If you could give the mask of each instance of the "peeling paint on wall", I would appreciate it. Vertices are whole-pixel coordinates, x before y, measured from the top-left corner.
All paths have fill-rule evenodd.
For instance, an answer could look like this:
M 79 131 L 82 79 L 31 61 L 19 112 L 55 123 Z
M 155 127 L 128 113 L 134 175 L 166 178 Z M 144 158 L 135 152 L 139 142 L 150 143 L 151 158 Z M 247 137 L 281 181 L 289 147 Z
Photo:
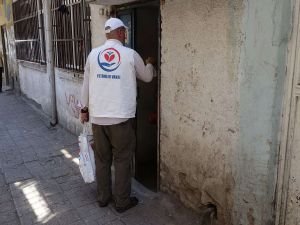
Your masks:
M 232 224 L 231 213 L 233 206 L 233 189 L 235 184 L 231 168 L 232 156 L 236 150 L 237 141 L 239 136 L 238 81 L 237 71 L 238 67 L 240 47 L 242 38 L 239 29 L 239 23 L 243 9 L 243 1 L 200 1 L 192 0 L 183 2 L 178 0 L 166 1 L 162 7 L 162 53 L 161 122 L 161 183 L 162 189 L 173 193 L 187 205 L 199 211 L 206 205 L 214 204 L 217 208 L 219 223 L 223 225 Z

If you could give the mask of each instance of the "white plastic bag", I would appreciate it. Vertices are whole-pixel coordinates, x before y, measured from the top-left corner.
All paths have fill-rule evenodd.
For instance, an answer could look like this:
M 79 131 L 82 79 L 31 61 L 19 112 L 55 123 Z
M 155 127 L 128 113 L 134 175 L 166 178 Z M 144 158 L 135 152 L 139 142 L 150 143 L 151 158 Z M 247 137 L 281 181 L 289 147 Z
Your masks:
M 90 144 L 91 135 L 88 134 L 88 127 L 85 122 L 83 128 L 83 132 L 80 134 L 79 139 L 79 145 L 80 149 L 79 156 L 79 168 L 82 176 L 85 183 L 91 183 L 95 181 L 95 162 L 94 153 L 92 148 Z

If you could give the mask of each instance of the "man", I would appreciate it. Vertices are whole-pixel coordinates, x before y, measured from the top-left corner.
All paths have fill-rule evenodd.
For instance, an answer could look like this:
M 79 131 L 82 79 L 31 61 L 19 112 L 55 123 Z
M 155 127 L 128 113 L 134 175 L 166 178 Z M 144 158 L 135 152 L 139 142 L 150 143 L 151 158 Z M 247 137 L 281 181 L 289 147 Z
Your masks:
M 155 72 L 153 65 L 153 59 L 149 58 L 146 61 L 146 66 L 138 53 L 131 49 L 124 46 L 126 35 L 126 27 L 121 20 L 114 18 L 109 18 L 105 24 L 105 31 L 107 40 L 104 45 L 92 50 L 87 59 L 85 70 L 81 102 L 84 107 L 81 111 L 81 122 L 84 123 L 91 119 L 95 148 L 96 175 L 99 207 L 104 207 L 108 205 L 112 198 L 111 170 L 112 160 L 114 160 L 115 176 L 115 189 L 114 198 L 116 211 L 122 213 L 138 204 L 138 199 L 135 197 L 130 197 L 131 189 L 131 161 L 136 142 L 135 137 L 135 133 L 132 122 L 136 112 L 136 78 L 146 82 L 150 82 Z

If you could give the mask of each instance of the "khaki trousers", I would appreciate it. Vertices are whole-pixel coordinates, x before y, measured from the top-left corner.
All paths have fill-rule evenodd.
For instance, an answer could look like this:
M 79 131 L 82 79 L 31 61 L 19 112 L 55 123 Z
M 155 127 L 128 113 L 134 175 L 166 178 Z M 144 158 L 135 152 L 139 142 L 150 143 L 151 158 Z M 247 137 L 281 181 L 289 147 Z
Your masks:
M 112 186 L 111 169 L 112 161 L 114 161 L 115 175 L 115 188 L 114 199 L 117 207 L 123 207 L 130 203 L 131 183 L 131 162 L 136 143 L 135 132 L 133 126 L 133 119 L 130 119 L 125 122 L 118 124 L 109 126 L 92 124 L 95 148 L 94 150 L 95 154 L 96 172 L 97 187 L 98 201 L 105 202 L 109 201 L 112 196 Z

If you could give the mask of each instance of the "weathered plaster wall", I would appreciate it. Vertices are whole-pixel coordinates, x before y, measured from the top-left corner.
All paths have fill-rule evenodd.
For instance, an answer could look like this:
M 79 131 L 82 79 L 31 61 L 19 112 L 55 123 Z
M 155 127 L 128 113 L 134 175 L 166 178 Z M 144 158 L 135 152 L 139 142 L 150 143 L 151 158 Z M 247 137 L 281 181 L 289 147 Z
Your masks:
M 41 107 L 41 108 L 47 115 L 51 116 L 51 111 L 50 86 L 49 77 L 46 72 L 46 67 L 36 63 L 24 62 L 19 62 L 19 68 L 20 86 L 22 94 L 28 98 L 32 100 Z
M 271 224 L 273 216 L 277 162 L 279 122 L 286 62 L 285 58 L 291 13 L 290 1 L 257 0 L 253 1 L 233 0 L 202 1 L 192 0 L 187 1 L 173 0 L 162 1 L 162 30 L 161 119 L 161 184 L 163 189 L 174 193 L 188 205 L 196 209 L 210 202 L 217 205 L 220 224 L 252 225 Z
M 64 127 L 70 131 L 75 134 L 79 134 L 82 129 L 82 125 L 80 124 L 79 117 L 80 108 L 79 106 L 81 86 L 82 84 L 82 75 L 74 73 L 69 71 L 56 68 L 55 70 L 56 94 L 57 108 L 58 122 Z M 49 116 L 51 115 L 51 98 L 50 100 L 51 93 L 50 86 L 49 77 L 46 72 L 46 67 L 41 65 L 27 62 L 24 62 L 19 64 L 20 72 L 21 90 L 24 95 L 28 98 L 34 101 L 36 105 L 40 106 L 43 111 Z
M 219 217 L 222 225 L 231 224 L 231 212 L 233 205 L 233 198 L 234 178 L 232 172 L 232 157 L 237 150 L 237 141 L 239 137 L 239 103 L 238 68 L 241 40 L 240 24 L 243 7 L 243 1 L 232 1 L 223 0 L 213 1 L 204 1 L 192 0 L 186 1 L 170 0 L 161 5 L 162 15 L 162 20 L 161 111 L 161 181 L 162 189 L 174 192 L 187 204 L 195 209 L 199 209 L 205 204 L 212 203 L 217 205 Z M 228 223 L 223 222 L 225 217 Z
M 58 121 L 61 125 L 70 131 L 75 134 L 79 134 L 82 129 L 79 119 L 80 106 L 79 106 L 81 86 L 82 84 L 82 75 L 74 73 L 69 71 L 56 68 L 55 70 L 56 94 L 57 109 Z M 36 105 L 40 106 L 43 111 L 49 116 L 51 115 L 51 102 L 50 95 L 51 97 L 49 77 L 46 72 L 46 67 L 41 65 L 27 62 L 24 62 L 19 64 L 20 73 L 21 89 L 22 93 L 28 98 L 34 101 Z
M 105 22 L 107 19 L 106 13 L 109 8 L 104 6 L 94 4 L 90 4 L 91 12 L 91 24 L 92 42 L 92 46 L 93 48 L 97 47 L 101 45 L 105 42 L 106 38 L 105 39 L 104 26 Z M 103 14 L 104 12 L 104 16 Z
M 65 71 L 67 70 L 55 69 L 56 79 L 56 86 L 57 104 L 58 120 L 61 125 L 70 131 L 75 134 L 79 134 L 82 130 L 82 126 L 79 120 L 80 108 L 80 96 L 82 84 L 82 77 L 78 74 L 71 72 Z
M 234 162 L 236 174 L 235 205 L 235 224 L 247 224 L 251 225 L 270 224 L 274 224 L 275 186 L 276 180 L 278 149 L 278 138 L 281 107 L 286 66 L 286 56 L 287 44 L 291 28 L 291 1 L 271 0 L 256 0 L 252 1 L 245 1 L 245 12 L 243 22 L 243 30 L 244 42 L 241 53 L 240 74 L 240 136 L 238 154 L 235 155 Z

